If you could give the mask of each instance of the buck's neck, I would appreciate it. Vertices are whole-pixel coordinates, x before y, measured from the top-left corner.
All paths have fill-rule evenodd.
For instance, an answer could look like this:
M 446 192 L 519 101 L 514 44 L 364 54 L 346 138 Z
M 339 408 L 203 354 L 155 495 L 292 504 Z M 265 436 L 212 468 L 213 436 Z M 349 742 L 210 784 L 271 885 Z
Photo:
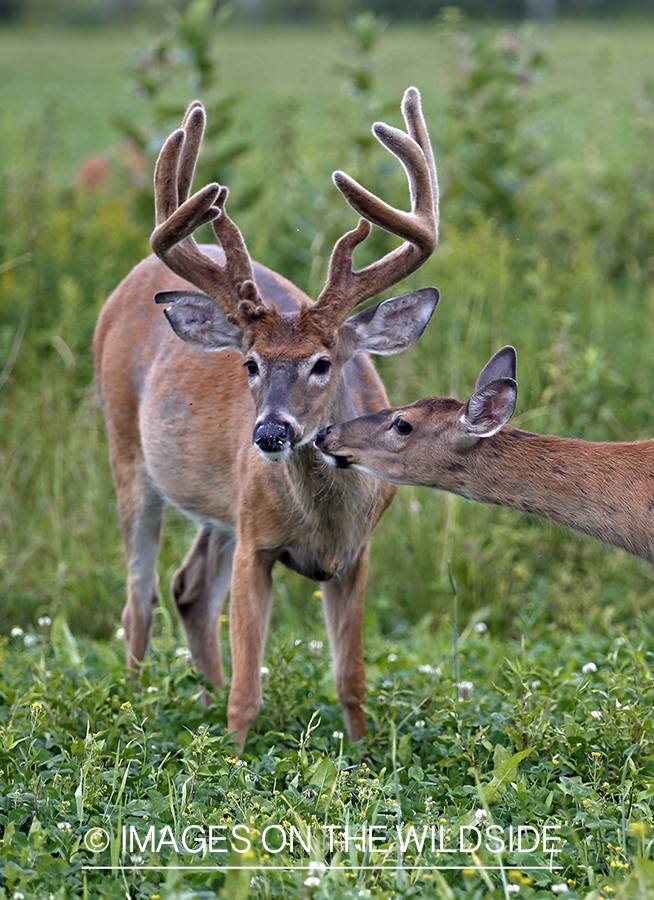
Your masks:
M 294 505 L 294 515 L 283 537 L 278 533 L 285 551 L 281 558 L 284 563 L 302 574 L 319 581 L 325 581 L 335 576 L 340 576 L 354 564 L 364 545 L 368 542 L 376 524 L 393 497 L 396 487 L 352 470 L 338 470 L 327 464 L 313 445 L 305 445 L 294 452 L 290 459 L 283 463 L 287 478 L 279 486 L 284 492 L 285 506 Z
M 450 465 L 448 471 L 453 483 L 449 489 L 478 501 L 512 507 L 556 522 L 588 534 L 654 562 L 654 441 L 627 443 L 598 443 L 533 434 L 507 427 L 495 436 L 480 440 L 473 448 Z
M 326 463 L 320 451 L 312 443 L 304 446 L 294 453 L 286 464 L 295 489 L 297 499 L 306 510 L 316 512 L 323 521 L 328 517 L 327 508 L 334 507 L 336 511 L 335 529 L 343 529 L 343 522 L 348 510 L 354 516 L 358 507 L 367 508 L 371 517 L 376 505 L 388 492 L 389 484 L 382 490 L 383 484 L 376 479 L 354 470 L 338 469 Z M 355 403 L 348 382 L 343 377 L 325 419 L 325 424 L 346 421 L 367 412 Z M 386 399 L 385 395 L 377 401 L 380 407 Z
M 343 537 L 353 528 L 358 532 L 356 536 L 348 535 L 355 542 L 366 542 L 376 522 L 388 505 L 398 488 L 354 470 L 338 469 L 326 463 L 312 442 L 296 450 L 285 464 L 288 477 L 288 490 L 292 492 L 297 509 L 302 510 L 307 523 L 319 523 L 321 531 Z M 388 402 L 381 383 L 370 363 L 354 359 L 348 365 L 349 370 L 341 379 L 330 407 L 325 417 L 325 424 L 346 421 L 369 411 L 353 391 L 353 386 L 359 388 L 362 381 L 368 392 L 373 408 L 380 408 Z

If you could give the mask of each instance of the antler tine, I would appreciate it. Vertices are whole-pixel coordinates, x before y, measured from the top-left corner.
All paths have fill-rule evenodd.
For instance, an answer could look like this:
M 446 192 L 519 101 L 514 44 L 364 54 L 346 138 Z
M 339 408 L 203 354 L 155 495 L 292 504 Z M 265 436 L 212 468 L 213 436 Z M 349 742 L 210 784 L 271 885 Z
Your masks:
M 436 167 L 432 147 L 421 107 L 421 99 L 419 91 L 414 87 L 409 87 L 405 93 L 402 103 L 402 111 L 408 130 L 409 135 L 417 142 L 423 151 L 428 166 L 432 190 L 432 198 L 436 229 L 438 233 L 439 199 L 439 190 Z
M 422 112 L 419 91 L 412 86 L 405 93 L 402 103 L 402 111 L 409 134 L 382 123 L 374 123 L 373 132 L 378 140 L 400 160 L 407 174 L 411 198 L 411 212 L 407 213 L 390 206 L 343 172 L 334 172 L 333 181 L 347 201 L 362 217 L 357 228 L 343 236 L 336 244 L 330 262 L 327 282 L 316 303 L 317 312 L 337 327 L 343 322 L 351 310 L 359 304 L 396 284 L 417 269 L 434 250 L 438 239 L 438 186 L 433 154 Z M 374 263 L 359 271 L 353 271 L 353 254 L 355 247 L 367 237 L 370 231 L 370 222 L 404 239 L 405 243 Z
M 151 237 L 151 248 L 171 270 L 207 293 L 221 306 L 228 317 L 236 323 L 245 319 L 262 304 L 253 285 L 253 272 L 250 257 L 241 234 L 225 211 L 228 188 L 212 183 L 189 196 L 206 120 L 204 108 L 199 101 L 194 101 L 187 109 L 181 128 L 171 134 L 162 148 L 154 171 L 156 227 Z M 222 265 L 200 249 L 193 236 L 197 229 L 210 221 L 225 251 L 226 263 Z
M 197 161 L 206 125 L 206 113 L 200 101 L 196 100 L 190 104 L 185 114 L 182 125 L 185 136 L 179 161 L 178 174 L 178 203 L 182 204 L 188 199 L 193 181 Z

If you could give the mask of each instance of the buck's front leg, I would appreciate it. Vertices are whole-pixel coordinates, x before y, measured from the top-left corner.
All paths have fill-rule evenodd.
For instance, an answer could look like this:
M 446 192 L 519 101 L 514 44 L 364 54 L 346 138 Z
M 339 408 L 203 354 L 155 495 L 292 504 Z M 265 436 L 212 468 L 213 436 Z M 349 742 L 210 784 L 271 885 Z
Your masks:
M 333 656 L 336 687 L 344 715 L 349 739 L 353 742 L 364 736 L 367 730 L 362 704 L 367 700 L 363 652 L 363 625 L 365 594 L 370 548 L 366 545 L 355 564 L 342 576 L 323 583 L 323 602 L 326 622 Z
M 229 625 L 232 660 L 232 682 L 227 709 L 228 731 L 236 731 L 238 743 L 243 747 L 250 727 L 260 707 L 262 698 L 261 677 L 261 667 L 272 604 L 272 581 L 271 574 L 274 558 L 264 551 L 254 551 L 238 542 L 234 556 L 230 602 Z

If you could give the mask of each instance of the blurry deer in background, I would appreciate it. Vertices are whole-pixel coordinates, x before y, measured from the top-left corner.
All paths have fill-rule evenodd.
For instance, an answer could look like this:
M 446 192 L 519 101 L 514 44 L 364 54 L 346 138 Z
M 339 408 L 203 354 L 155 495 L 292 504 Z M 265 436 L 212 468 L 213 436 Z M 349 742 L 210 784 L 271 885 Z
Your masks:
M 336 467 L 357 470 L 394 483 L 428 486 L 458 494 L 472 500 L 511 507 L 562 524 L 626 550 L 654 563 L 654 439 L 630 443 L 592 442 L 530 433 L 508 426 L 517 404 L 516 355 L 514 348 L 507 345 L 491 359 L 478 378 L 475 390 L 467 402 L 433 396 L 402 407 L 384 410 L 328 428 L 316 438 L 316 444 Z
M 323 584 L 323 603 L 333 655 L 336 684 L 351 741 L 366 734 L 362 704 L 366 697 L 362 633 L 370 535 L 397 489 L 356 472 L 341 472 L 326 464 L 312 441 L 324 426 L 387 406 L 385 389 L 365 353 L 395 354 L 411 346 L 420 338 L 438 302 L 438 290 L 427 288 L 387 300 L 347 318 L 354 308 L 415 272 L 436 248 L 438 227 L 438 190 L 433 155 L 416 88 L 406 91 L 402 107 L 408 133 L 377 122 L 372 132 L 399 159 L 408 174 L 412 212 L 395 210 L 340 171 L 332 177 L 347 201 L 364 218 L 335 244 L 324 289 L 315 304 L 294 285 L 251 260 L 241 234 L 225 212 L 227 189 L 212 183 L 188 198 L 206 119 L 201 103 L 190 104 L 181 129 L 171 135 L 162 149 L 155 172 L 156 228 L 150 240 L 155 254 L 137 266 L 111 295 L 100 316 L 94 339 L 96 378 L 106 421 L 128 567 L 128 598 L 123 613 L 127 662 L 135 667 L 146 653 L 157 594 L 156 562 L 166 499 L 199 523 L 198 537 L 173 582 L 173 594 L 196 666 L 214 686 L 224 684 L 218 629 L 226 590 L 231 591 L 229 624 L 232 656 L 232 682 L 228 704 L 228 727 L 242 744 L 261 703 L 261 666 L 272 603 L 272 568 L 277 561 Z M 404 239 L 403 244 L 363 270 L 353 271 L 353 251 L 370 234 L 371 222 Z M 195 243 L 193 232 L 210 221 L 223 249 Z M 164 317 L 152 299 L 168 305 Z

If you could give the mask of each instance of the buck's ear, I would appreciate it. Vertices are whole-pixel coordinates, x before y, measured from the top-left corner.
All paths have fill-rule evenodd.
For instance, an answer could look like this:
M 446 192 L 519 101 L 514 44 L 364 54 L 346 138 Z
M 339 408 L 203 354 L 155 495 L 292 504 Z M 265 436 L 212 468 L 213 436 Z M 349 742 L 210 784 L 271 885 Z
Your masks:
M 510 379 L 516 382 L 517 374 L 517 354 L 515 349 L 512 345 L 507 345 L 495 353 L 480 374 L 476 382 L 475 390 L 479 390 L 493 381 L 500 379 Z
M 469 437 L 480 438 L 490 437 L 498 432 L 509 422 L 515 411 L 517 400 L 517 382 L 511 378 L 500 378 L 489 383 L 474 392 L 461 412 L 461 422 L 463 426 L 465 435 Z
M 242 332 L 238 327 L 228 321 L 221 307 L 209 296 L 200 292 L 186 291 L 163 291 L 156 293 L 154 299 L 157 304 L 170 304 L 164 312 L 175 333 L 193 348 L 209 352 L 232 349 L 242 351 Z
M 348 319 L 345 326 L 352 329 L 355 336 L 355 352 L 368 352 L 383 355 L 394 355 L 414 345 L 422 335 L 434 312 L 440 297 L 439 291 L 435 288 L 428 287 L 385 300 L 356 314 Z

